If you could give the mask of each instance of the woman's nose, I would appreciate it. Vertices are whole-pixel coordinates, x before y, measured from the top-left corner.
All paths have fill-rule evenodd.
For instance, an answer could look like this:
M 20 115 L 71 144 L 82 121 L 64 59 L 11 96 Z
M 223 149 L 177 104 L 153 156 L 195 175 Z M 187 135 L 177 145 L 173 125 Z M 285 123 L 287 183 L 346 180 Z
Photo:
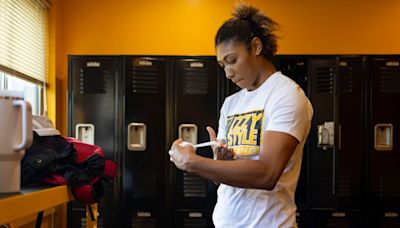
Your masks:
M 226 67 L 225 68 L 225 74 L 227 79 L 231 79 L 234 75 L 232 70 Z

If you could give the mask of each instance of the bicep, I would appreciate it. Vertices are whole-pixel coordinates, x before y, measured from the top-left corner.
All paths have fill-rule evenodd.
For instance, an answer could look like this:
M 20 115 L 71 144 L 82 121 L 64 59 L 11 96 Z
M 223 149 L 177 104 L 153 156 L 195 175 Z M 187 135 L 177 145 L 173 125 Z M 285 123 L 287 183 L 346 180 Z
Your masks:
M 266 131 L 263 135 L 262 143 L 260 150 L 260 161 L 262 161 L 269 170 L 268 176 L 276 182 L 282 174 L 286 166 L 297 147 L 299 142 L 295 137 L 287 133 L 275 131 Z

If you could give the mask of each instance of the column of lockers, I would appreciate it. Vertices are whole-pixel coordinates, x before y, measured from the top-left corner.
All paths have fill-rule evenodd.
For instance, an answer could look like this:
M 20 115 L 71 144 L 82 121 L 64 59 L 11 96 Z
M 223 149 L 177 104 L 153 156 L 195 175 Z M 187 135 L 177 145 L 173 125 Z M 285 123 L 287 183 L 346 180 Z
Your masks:
M 126 56 L 123 58 L 124 66 L 124 73 L 122 78 L 124 91 L 123 114 L 123 151 L 122 160 L 119 164 L 123 166 L 123 171 L 122 206 L 124 227 L 160 227 L 169 222 L 168 188 L 169 184 L 167 177 L 167 165 L 168 157 L 166 151 L 166 109 L 167 103 L 166 94 L 166 82 L 171 79 L 168 71 L 169 63 L 165 58 L 158 57 Z
M 119 120 L 119 105 L 122 100 L 122 91 L 119 87 L 119 79 L 121 75 L 120 60 L 118 57 L 108 56 L 69 56 L 68 116 L 68 132 L 69 136 L 75 137 L 87 143 L 99 145 L 103 150 L 107 158 L 119 161 L 121 152 Z M 105 197 L 99 202 L 99 210 L 98 227 L 107 227 L 120 226 L 119 211 L 120 193 L 120 175 L 115 180 L 113 185 L 106 185 Z M 68 222 L 68 226 L 73 228 L 82 227 L 86 227 L 86 208 L 75 201 L 69 205 Z
M 115 192 L 108 192 L 100 206 L 100 227 L 212 227 L 211 214 L 214 206 L 216 188 L 213 183 L 198 176 L 179 171 L 171 164 L 167 152 L 173 140 L 179 137 L 194 143 L 209 140 L 205 126 L 211 126 L 217 130 L 218 113 L 221 103 L 224 78 L 223 73 L 217 65 L 214 57 L 206 57 L 116 56 L 71 56 L 69 62 L 69 134 L 87 142 L 101 146 L 108 157 L 117 161 L 120 169 L 119 176 L 115 184 Z M 73 205 L 69 211 L 69 227 L 85 227 L 85 208 Z M 203 156 L 212 157 L 211 148 L 203 148 L 196 151 Z
M 205 127 L 210 126 L 217 130 L 217 126 L 220 106 L 223 94 L 222 89 L 222 83 L 226 80 L 216 62 L 215 58 L 203 57 L 205 58 L 177 58 L 174 62 L 174 84 L 171 96 L 173 105 L 172 115 L 172 122 L 175 127 L 169 128 L 172 138 L 181 138 L 188 142 L 199 143 L 209 141 L 209 137 Z M 211 216 L 214 206 L 216 198 L 216 187 L 212 182 L 194 174 L 183 172 L 177 169 L 170 164 L 173 197 L 174 219 L 173 227 L 213 227 Z M 199 148 L 196 153 L 206 157 L 212 158 L 212 152 L 210 147 L 205 148 Z
M 400 55 L 394 56 L 368 56 L 368 68 L 369 73 L 368 82 L 368 97 L 367 102 L 368 108 L 365 112 L 367 116 L 367 127 L 366 132 L 368 132 L 367 143 L 367 153 L 368 157 L 367 168 L 367 182 L 368 196 L 367 194 L 368 224 L 372 227 L 400 227 L 400 139 L 400 75 Z
M 336 56 L 311 56 L 309 60 L 310 88 L 310 98 L 314 108 L 314 115 L 310 132 L 310 154 L 308 162 L 309 173 L 308 177 L 309 189 L 308 193 L 309 223 L 312 227 L 337 226 L 344 227 L 359 227 L 362 221 L 361 217 L 362 201 L 364 195 L 363 188 L 363 169 L 365 161 L 364 135 L 364 94 L 365 82 L 363 73 L 364 58 L 356 56 L 348 56 L 344 57 Z

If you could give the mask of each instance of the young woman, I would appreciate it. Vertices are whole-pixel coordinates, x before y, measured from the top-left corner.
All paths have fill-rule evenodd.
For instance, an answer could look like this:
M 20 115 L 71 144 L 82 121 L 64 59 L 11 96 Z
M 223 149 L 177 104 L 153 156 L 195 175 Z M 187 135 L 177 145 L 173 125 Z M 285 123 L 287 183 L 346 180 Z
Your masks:
M 213 221 L 216 227 L 296 227 L 294 195 L 300 171 L 304 144 L 309 132 L 313 110 L 309 101 L 299 86 L 293 81 L 274 68 L 273 59 L 277 49 L 275 32 L 277 24 L 254 7 L 243 5 L 239 5 L 233 15 L 234 17 L 225 22 L 218 30 L 215 40 L 217 61 L 224 68 L 227 78 L 243 89 L 227 98 L 222 106 L 217 137 L 213 129 L 207 128 L 211 140 L 219 140 L 227 143 L 214 148 L 214 159 L 209 159 L 196 155 L 192 146 L 184 146 L 181 139 L 175 140 L 170 151 L 170 159 L 180 169 L 197 174 L 216 182 L 221 183 L 218 189 L 218 198 L 213 215 Z M 233 150 L 233 154 L 228 153 Z

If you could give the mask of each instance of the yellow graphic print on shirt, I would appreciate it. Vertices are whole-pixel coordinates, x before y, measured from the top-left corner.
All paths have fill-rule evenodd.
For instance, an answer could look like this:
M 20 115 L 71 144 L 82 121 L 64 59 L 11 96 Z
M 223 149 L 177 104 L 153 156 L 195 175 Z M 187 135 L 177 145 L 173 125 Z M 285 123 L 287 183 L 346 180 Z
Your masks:
M 264 110 L 257 110 L 259 111 L 254 111 L 240 114 L 236 114 L 232 116 L 228 116 L 227 121 L 227 143 L 228 147 L 233 148 L 235 157 L 248 156 L 258 155 L 260 146 L 262 129 L 263 121 Z

